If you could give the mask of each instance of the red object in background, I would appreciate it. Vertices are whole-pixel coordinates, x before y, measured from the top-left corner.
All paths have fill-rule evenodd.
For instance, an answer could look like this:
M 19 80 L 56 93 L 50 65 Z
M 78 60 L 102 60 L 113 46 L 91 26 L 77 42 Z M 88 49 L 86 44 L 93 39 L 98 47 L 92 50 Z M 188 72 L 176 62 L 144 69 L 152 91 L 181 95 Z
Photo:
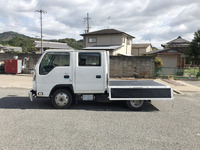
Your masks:
M 22 60 L 18 59 L 11 59 L 9 60 L 5 60 L 4 69 L 5 67 L 5 73 L 13 73 L 14 74 L 21 73 L 22 64 Z

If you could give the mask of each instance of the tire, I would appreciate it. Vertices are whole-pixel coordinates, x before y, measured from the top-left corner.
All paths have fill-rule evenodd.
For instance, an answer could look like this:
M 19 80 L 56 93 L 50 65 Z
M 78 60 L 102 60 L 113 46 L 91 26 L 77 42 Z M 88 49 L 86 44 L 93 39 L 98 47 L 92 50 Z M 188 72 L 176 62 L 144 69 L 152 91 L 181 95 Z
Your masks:
M 69 108 L 72 103 L 72 95 L 69 91 L 64 89 L 60 89 L 60 90 L 55 91 L 52 96 L 51 100 L 52 104 L 54 107 L 55 108 L 60 109 Z
M 146 101 L 142 100 L 128 100 L 127 102 L 127 106 L 132 110 L 137 111 L 143 109 L 145 105 Z

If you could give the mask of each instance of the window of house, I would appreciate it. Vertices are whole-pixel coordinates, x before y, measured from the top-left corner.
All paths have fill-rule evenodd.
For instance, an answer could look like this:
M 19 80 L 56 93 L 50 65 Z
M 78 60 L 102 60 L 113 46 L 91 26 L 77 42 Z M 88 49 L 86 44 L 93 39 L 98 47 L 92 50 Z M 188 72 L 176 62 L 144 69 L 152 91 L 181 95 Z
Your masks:
M 97 38 L 95 37 L 91 37 L 89 38 L 88 39 L 88 43 L 96 43 L 97 42 Z
M 53 68 L 61 66 L 68 66 L 70 65 L 69 61 L 70 63 L 70 56 L 68 52 L 64 52 L 60 53 L 60 52 L 58 53 L 47 53 L 43 58 L 40 64 L 39 69 L 39 74 L 41 75 L 45 75 L 49 73 Z
M 78 59 L 79 63 L 78 61 L 79 66 L 101 66 L 101 54 L 99 53 L 92 53 L 84 52 L 80 52 L 79 55 L 79 61 Z

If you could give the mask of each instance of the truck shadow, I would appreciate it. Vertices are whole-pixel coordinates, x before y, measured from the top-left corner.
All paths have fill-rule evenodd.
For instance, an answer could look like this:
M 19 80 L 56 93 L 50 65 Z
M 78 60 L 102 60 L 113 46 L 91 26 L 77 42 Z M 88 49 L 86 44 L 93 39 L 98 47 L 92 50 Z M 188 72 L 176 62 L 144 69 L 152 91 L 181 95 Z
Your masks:
M 54 109 L 52 105 L 51 104 L 50 99 L 47 98 L 45 99 L 38 98 L 31 102 L 28 97 L 19 97 L 12 95 L 14 96 L 9 97 L 5 97 L 0 99 L 0 109 Z M 78 110 L 97 111 L 130 111 L 128 107 L 126 106 L 125 102 L 120 101 L 110 102 L 96 102 L 84 101 L 86 102 L 81 101 L 83 102 L 78 102 L 78 104 L 72 104 L 72 106 L 68 109 L 71 110 Z M 159 111 L 159 109 L 154 106 L 150 103 L 147 103 L 145 108 L 138 112 L 148 112 Z

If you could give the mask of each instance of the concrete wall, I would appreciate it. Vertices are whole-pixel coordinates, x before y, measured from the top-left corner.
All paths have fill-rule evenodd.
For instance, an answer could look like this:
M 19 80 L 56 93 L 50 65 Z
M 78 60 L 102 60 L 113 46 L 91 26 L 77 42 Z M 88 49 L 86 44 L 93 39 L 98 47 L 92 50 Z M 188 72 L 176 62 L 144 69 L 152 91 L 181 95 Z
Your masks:
M 135 75 L 141 77 L 154 77 L 154 73 L 155 61 L 154 57 L 143 56 L 137 57 L 139 56 L 111 56 L 110 59 L 110 76 L 113 77 L 132 77 Z
M 20 54 L 8 53 L 0 53 L 0 61 L 3 61 L 7 59 L 13 59 L 14 56 L 18 56 L 18 59 L 22 59 L 22 61 L 25 57 L 29 58 L 29 61 L 27 61 L 27 65 L 25 71 L 24 69 L 23 73 L 31 73 L 31 71 L 34 67 L 34 64 L 35 66 L 37 62 L 41 55 L 42 54 L 26 54 L 18 53 Z
M 110 56 L 110 76 L 113 77 L 132 77 L 135 75 L 142 77 L 154 77 L 154 57 L 143 56 L 139 57 L 135 56 Z M 27 68 L 24 73 L 30 73 L 36 63 L 41 55 L 39 54 L 17 54 L 7 53 L 4 53 L 0 54 L 0 61 L 3 61 L 7 59 L 13 59 L 13 57 L 17 55 L 20 58 L 18 59 L 23 59 L 26 57 L 30 58 L 29 59 L 29 61 L 27 63 Z

